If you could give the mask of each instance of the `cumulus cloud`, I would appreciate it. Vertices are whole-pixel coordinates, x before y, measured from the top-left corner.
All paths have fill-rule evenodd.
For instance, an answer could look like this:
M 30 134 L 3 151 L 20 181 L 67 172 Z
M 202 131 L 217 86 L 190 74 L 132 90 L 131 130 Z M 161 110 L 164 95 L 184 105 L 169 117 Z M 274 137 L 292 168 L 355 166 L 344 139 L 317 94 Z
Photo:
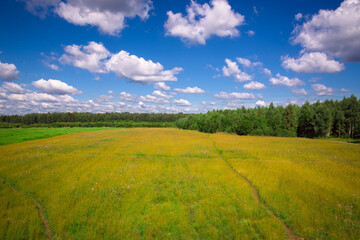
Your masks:
M 176 100 L 176 99 L 172 101 L 177 105 L 182 106 L 189 106 L 193 105 L 187 100 L 183 99 Z
M 164 70 L 164 68 L 159 62 L 155 63 L 151 60 L 145 60 L 144 58 L 131 55 L 127 52 L 123 50 L 115 54 L 110 53 L 103 45 L 102 43 L 90 42 L 86 46 L 80 45 L 69 45 L 64 48 L 66 53 L 61 56 L 60 61 L 65 64 L 70 64 L 94 73 L 106 73 L 113 72 L 120 78 L 125 78 L 132 81 L 142 83 L 148 83 L 162 81 L 160 82 L 169 81 L 177 81 L 177 79 L 174 75 L 179 74 L 183 69 L 179 67 L 176 67 L 170 70 Z
M 171 70 L 164 70 L 163 66 L 159 63 L 155 63 L 150 60 L 145 60 L 144 58 L 131 55 L 127 52 L 122 50 L 118 53 L 113 55 L 106 63 L 106 69 L 115 73 L 118 77 L 122 78 L 126 78 L 133 81 L 143 83 L 148 83 L 160 81 L 162 82 L 167 81 L 177 81 L 177 77 L 173 76 L 177 74 L 184 69 L 176 67 Z
M 140 96 L 140 100 L 143 102 L 147 102 L 161 104 L 167 104 L 170 102 L 166 99 L 161 97 L 159 97 L 152 95 L 148 95 L 144 96 Z
M 81 94 L 83 93 L 72 86 L 70 86 L 64 82 L 63 82 L 59 80 L 50 79 L 48 80 L 40 79 L 40 80 L 32 82 L 32 85 L 46 93 L 60 95 L 64 95 L 68 94 L 73 95 Z
M 1 78 L 6 81 L 17 80 L 18 80 L 18 76 L 19 72 L 14 64 L 2 63 L 0 60 L 0 78 Z
M 88 25 L 97 27 L 101 32 L 112 35 L 118 34 L 126 26 L 125 21 L 126 18 L 132 18 L 139 16 L 142 20 L 146 20 L 149 16 L 149 12 L 153 7 L 151 0 L 104 0 L 100 1 L 96 0 L 69 0 L 65 1 L 57 0 L 22 0 L 26 2 L 26 9 L 42 18 L 46 16 L 49 11 L 54 11 L 59 16 L 68 22 L 77 25 L 84 26 Z
M 30 92 L 32 93 L 18 94 L 11 94 L 7 96 L 7 99 L 17 101 L 22 101 L 29 102 L 33 101 L 42 102 L 56 102 L 57 100 L 58 99 L 54 96 L 46 93 L 42 93 Z
M 296 72 L 301 73 L 334 73 L 342 71 L 344 68 L 344 64 L 337 61 L 328 57 L 324 52 L 311 52 L 302 54 L 300 58 L 297 59 L 291 58 L 287 56 L 282 58 L 282 66 L 286 69 L 290 69 Z
M 2 89 L 7 92 L 12 93 L 19 94 L 27 92 L 28 91 L 19 85 L 15 83 L 11 82 L 4 82 L 1 87 L 1 89 Z
M 276 74 L 276 78 L 272 78 L 270 79 L 270 83 L 273 85 L 278 85 L 283 86 L 294 87 L 300 85 L 305 85 L 305 83 L 299 79 L 298 78 L 294 78 L 290 79 L 288 77 L 284 76 L 281 76 L 278 72 L 278 74 Z
M 251 65 L 251 61 L 245 58 L 237 57 L 237 59 L 236 57 L 237 61 L 245 67 L 250 67 Z
M 128 102 L 135 102 L 137 98 L 137 96 L 129 93 L 123 92 L 121 92 L 120 95 L 120 99 L 121 99 Z
M 174 96 L 168 95 L 165 93 L 158 90 L 154 90 L 156 91 L 153 91 L 152 95 L 162 98 L 167 99 L 171 98 Z
M 313 91 L 314 90 L 318 96 L 330 96 L 334 95 L 335 91 L 335 89 L 328 87 L 324 86 L 326 85 L 320 84 L 313 84 L 312 87 Z
M 294 88 L 293 87 L 292 92 L 295 96 L 304 96 L 308 95 L 307 91 L 303 88 L 300 89 Z
M 259 82 L 255 81 L 251 81 L 250 83 L 246 84 L 243 86 L 245 89 L 254 90 L 258 90 L 266 88 L 267 87 L 263 84 Z
M 186 43 L 197 44 L 206 44 L 206 40 L 210 38 L 213 34 L 220 37 L 235 37 L 239 35 L 239 31 L 236 28 L 244 23 L 244 16 L 233 11 L 227 1 L 228 0 L 212 0 L 209 5 L 207 2 L 202 5 L 195 2 L 196 1 L 191 0 L 190 6 L 186 8 L 187 15 L 183 16 L 180 12 L 175 14 L 171 11 L 167 11 L 168 18 L 165 24 L 166 35 L 182 38 L 180 39 Z
M 294 35 L 292 40 L 294 44 L 299 44 L 308 50 L 315 51 L 323 51 L 334 56 L 340 57 L 349 62 L 360 62 L 360 0 L 344 0 L 336 10 L 321 10 L 312 16 L 311 19 L 296 27 L 293 33 Z
M 268 76 L 269 77 L 271 77 L 272 73 L 270 72 L 272 71 L 267 68 L 264 68 L 263 70 L 264 74 Z
M 103 60 L 110 56 L 110 52 L 104 47 L 102 43 L 98 43 L 91 41 L 86 46 L 80 45 L 74 45 L 76 44 L 66 46 L 64 49 L 66 53 L 61 56 L 60 61 L 65 64 L 70 64 L 75 66 L 89 71 L 95 73 L 102 73 L 106 72 Z
M 100 95 L 96 100 L 99 102 L 107 102 L 111 101 L 114 97 L 115 96 L 109 95 Z
M 186 87 L 185 89 L 175 88 L 174 91 L 187 94 L 201 94 L 206 92 L 202 89 L 198 87 Z
M 264 101 L 260 100 L 259 100 L 255 103 L 256 105 L 257 106 L 265 107 L 267 105 Z
M 143 96 L 143 100 L 156 104 L 146 104 L 135 96 L 124 92 L 120 95 L 130 100 L 133 99 L 135 104 L 126 104 L 123 102 L 114 100 L 115 96 L 113 95 L 101 95 L 93 100 L 78 100 L 71 96 L 67 95 L 57 95 L 37 92 L 27 89 L 23 90 L 12 84 L 5 84 L 6 89 L 0 86 L 0 114 L 23 114 L 35 112 L 116 112 L 164 112 L 169 113 L 182 112 L 191 113 L 198 112 L 198 109 L 194 108 L 188 108 L 191 104 L 185 100 L 179 100 L 173 103 L 179 107 L 169 105 L 170 102 L 164 98 L 165 96 L 158 97 L 153 95 L 161 95 L 154 91 L 152 97 Z M 112 92 L 107 93 L 112 94 Z
M 227 66 L 223 66 L 222 71 L 223 69 L 223 75 L 226 77 L 233 76 L 236 82 L 251 81 L 253 78 L 253 76 L 249 75 L 246 73 L 241 71 L 239 68 L 237 63 L 232 61 L 229 59 L 225 59 Z
M 231 93 L 221 92 L 219 94 L 215 94 L 214 97 L 222 99 L 237 99 L 250 100 L 255 99 L 255 97 L 254 95 L 250 93 L 245 93 L 235 92 Z
M 159 89 L 166 91 L 170 91 L 168 90 L 172 89 L 163 82 L 157 82 L 155 83 L 154 84 L 154 88 Z

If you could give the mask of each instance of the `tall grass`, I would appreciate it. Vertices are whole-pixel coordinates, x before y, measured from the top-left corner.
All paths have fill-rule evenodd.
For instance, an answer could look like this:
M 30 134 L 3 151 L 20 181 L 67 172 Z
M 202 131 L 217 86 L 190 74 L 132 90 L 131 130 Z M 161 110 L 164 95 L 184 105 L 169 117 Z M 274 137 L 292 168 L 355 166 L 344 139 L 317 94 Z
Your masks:
M 359 239 L 360 235 L 360 151 L 360 146 L 355 144 L 321 140 L 316 140 L 293 138 L 256 137 L 242 137 L 218 134 L 213 137 L 219 147 L 224 150 L 224 154 L 237 171 L 246 176 L 258 189 L 260 196 L 286 224 L 301 236 L 307 239 Z
M 300 236 L 310 239 L 359 239 L 359 183 L 360 179 L 359 164 L 359 145 L 304 139 L 257 137 L 241 137 L 222 134 L 210 135 L 196 132 L 173 129 L 133 129 L 114 130 L 78 133 L 0 147 L 0 175 L 20 192 L 14 191 L 4 183 L 0 185 L 0 239 L 37 239 L 45 236 L 45 230 L 30 197 L 41 203 L 53 234 L 60 239 L 286 239 L 286 234 L 280 222 L 269 214 L 256 200 L 249 186 L 226 165 L 219 155 L 219 151 L 235 168 L 249 179 L 258 190 L 261 199 L 290 227 Z M 214 140 L 218 149 L 214 149 Z

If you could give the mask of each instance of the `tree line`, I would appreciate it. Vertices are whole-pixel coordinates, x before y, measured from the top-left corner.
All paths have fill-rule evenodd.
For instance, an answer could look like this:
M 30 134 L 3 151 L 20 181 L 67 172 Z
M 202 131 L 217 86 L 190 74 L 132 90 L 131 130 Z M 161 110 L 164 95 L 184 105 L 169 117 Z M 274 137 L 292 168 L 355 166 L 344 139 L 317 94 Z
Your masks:
M 360 101 L 353 95 L 350 97 L 345 97 L 339 101 L 327 100 L 323 102 L 318 101 L 312 104 L 307 102 L 301 106 L 290 104 L 285 107 L 281 106 L 275 107 L 273 103 L 266 107 L 259 107 L 246 109 L 245 107 L 239 108 L 235 110 L 217 110 L 209 111 L 205 114 L 194 114 L 186 116 L 176 121 L 176 127 L 183 129 L 190 129 L 208 133 L 222 132 L 235 133 L 239 135 L 281 136 L 290 137 L 309 137 L 309 138 L 334 136 L 335 137 L 340 137 L 360 138 Z
M 120 113 L 116 112 L 108 113 L 99 113 L 77 112 L 55 112 L 51 113 L 33 113 L 22 115 L 4 115 L 0 116 L 0 123 L 5 123 L 25 125 L 47 125 L 57 123 L 95 123 L 99 124 L 102 122 L 112 123 L 127 122 L 140 122 L 165 123 L 174 122 L 179 119 L 185 116 L 183 113 L 171 114 L 173 113 L 132 113 L 126 112 Z

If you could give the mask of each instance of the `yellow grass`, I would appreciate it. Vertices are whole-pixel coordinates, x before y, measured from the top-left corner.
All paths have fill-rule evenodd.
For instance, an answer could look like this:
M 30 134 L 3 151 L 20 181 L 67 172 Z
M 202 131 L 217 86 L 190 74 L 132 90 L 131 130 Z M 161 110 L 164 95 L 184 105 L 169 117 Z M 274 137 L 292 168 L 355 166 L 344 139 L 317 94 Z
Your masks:
M 196 132 L 173 129 L 122 129 L 72 134 L 0 147 L 0 176 L 7 180 L 0 185 L 0 239 L 36 239 L 45 237 L 45 230 L 31 197 L 41 203 L 54 236 L 60 239 L 225 239 L 284 239 L 287 235 L 279 220 L 272 217 L 254 198 L 251 188 L 225 164 L 215 147 L 222 150 L 222 154 L 237 170 L 248 178 L 258 190 L 261 199 L 299 236 L 311 239 L 359 239 L 360 172 L 359 167 L 360 145 L 317 140 L 259 137 L 242 137 L 222 134 L 210 135 Z

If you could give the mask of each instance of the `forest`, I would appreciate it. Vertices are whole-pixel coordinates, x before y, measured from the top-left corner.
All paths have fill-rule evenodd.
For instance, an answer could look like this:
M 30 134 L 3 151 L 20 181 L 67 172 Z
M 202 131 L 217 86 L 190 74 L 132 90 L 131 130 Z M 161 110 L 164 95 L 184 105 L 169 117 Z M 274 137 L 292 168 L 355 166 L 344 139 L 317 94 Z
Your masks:
M 281 106 L 275 107 L 272 102 L 268 107 L 259 107 L 247 109 L 244 107 L 233 110 L 216 110 L 210 111 L 205 114 L 190 115 L 176 121 L 176 127 L 183 129 L 190 129 L 208 133 L 222 132 L 235 133 L 239 135 L 276 136 L 289 137 L 306 137 L 310 138 L 321 137 L 360 138 L 360 101 L 353 95 L 350 97 L 344 98 L 340 101 L 327 100 L 323 102 L 318 101 L 311 104 L 307 102 L 300 107 L 300 106 L 290 104 L 285 107 Z
M 23 115 L 4 115 L 0 116 L 0 127 L 4 128 L 23 127 L 175 127 L 209 133 L 222 132 L 234 133 L 240 135 L 274 136 L 291 137 L 305 137 L 312 138 L 321 137 L 360 138 L 360 102 L 355 95 L 339 100 L 326 100 L 323 102 L 318 101 L 311 104 L 307 102 L 301 106 L 290 104 L 286 106 L 276 106 L 272 103 L 266 107 L 247 108 L 243 107 L 232 110 L 229 109 L 208 111 L 207 113 L 194 114 L 172 113 L 131 113 L 127 112 L 119 113 L 115 112 L 109 113 L 66 112 L 42 113 L 34 113 Z
M 99 113 L 77 112 L 55 112 L 51 113 L 32 113 L 24 115 L 4 115 L 0 116 L 0 127 L 4 128 L 23 127 L 174 127 L 174 122 L 179 119 L 185 116 L 183 113 L 172 114 L 168 113 L 132 113 L 126 112 L 120 113 L 116 112 L 110 113 Z

